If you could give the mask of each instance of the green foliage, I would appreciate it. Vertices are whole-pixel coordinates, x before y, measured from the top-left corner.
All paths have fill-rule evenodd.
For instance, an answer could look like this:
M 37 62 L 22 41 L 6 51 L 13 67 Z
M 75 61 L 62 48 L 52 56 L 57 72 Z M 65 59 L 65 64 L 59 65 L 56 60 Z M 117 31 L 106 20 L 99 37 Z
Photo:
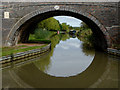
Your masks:
M 52 34 L 53 33 L 45 29 L 43 29 L 39 28 L 41 29 L 36 29 L 34 34 L 34 38 L 37 39 L 48 39 Z M 32 38 L 33 38 L 33 37 L 32 36 Z
M 78 38 L 85 43 L 84 44 L 84 45 L 88 45 L 90 47 L 94 47 L 94 42 L 95 42 L 92 31 L 90 28 L 82 28 L 78 34 Z
M 92 30 L 90 29 L 83 29 L 85 30 L 81 30 L 79 33 L 79 34 L 81 37 L 85 37 L 85 38 L 92 34 Z
M 69 26 L 69 29 L 72 30 L 74 28 L 71 26 Z
M 81 23 L 81 28 L 86 29 L 90 28 L 89 27 L 86 23 L 82 22 Z
M 74 30 L 80 30 L 80 27 L 73 27 Z
M 33 39 L 29 40 L 29 42 L 41 43 L 45 43 L 48 44 L 52 42 L 50 40 L 40 39 Z
M 50 30 L 58 30 L 56 31 L 60 30 L 64 30 L 68 32 L 69 32 L 70 29 L 73 29 L 73 27 L 69 25 L 68 25 L 65 23 L 60 24 L 59 21 L 52 17 L 47 19 L 46 19 L 42 21 L 37 24 L 37 28 L 45 29 Z
M 47 19 L 46 19 L 38 23 L 37 27 L 40 28 L 44 29 L 44 28 L 48 30 L 60 30 L 61 28 L 59 21 L 55 19 L 52 17 Z
M 60 30 L 62 30 L 62 26 L 59 22 Z
M 95 54 L 95 52 L 94 47 L 89 46 L 87 43 L 82 43 L 82 50 L 85 54 L 85 55 L 89 56 L 87 55 L 94 56 Z
M 69 25 L 68 25 L 65 23 L 60 24 L 62 25 L 62 30 L 67 30 L 65 31 L 69 32 Z
M 28 41 L 33 40 L 35 40 L 35 34 L 30 34 L 29 37 Z
M 70 34 L 61 34 L 60 39 L 60 40 L 65 41 L 70 38 L 69 35 Z
M 40 60 L 38 60 L 34 61 L 35 66 L 38 66 L 36 67 L 40 69 L 38 70 L 42 70 L 40 71 L 47 72 L 45 71 L 49 69 L 50 62 L 51 64 L 51 58 L 50 60 L 51 55 L 50 54 L 52 53 L 48 53 L 45 57 L 41 57 Z

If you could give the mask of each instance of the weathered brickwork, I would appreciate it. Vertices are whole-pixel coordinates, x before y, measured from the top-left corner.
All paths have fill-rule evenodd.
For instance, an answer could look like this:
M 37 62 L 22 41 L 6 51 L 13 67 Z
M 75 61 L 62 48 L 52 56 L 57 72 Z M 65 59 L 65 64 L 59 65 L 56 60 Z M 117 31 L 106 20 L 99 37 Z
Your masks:
M 111 2 L 105 2 L 107 3 L 99 2 L 85 2 L 75 3 L 71 2 L 67 3 L 61 2 L 57 3 L 53 2 L 49 3 L 35 2 L 3 2 L 2 5 L 3 14 L 2 21 L 2 28 L 3 42 L 3 46 L 13 45 L 17 43 L 18 39 L 19 38 L 20 38 L 21 33 L 19 32 L 27 32 L 24 30 L 30 29 L 29 25 L 30 26 L 31 26 L 33 22 L 37 22 L 37 20 L 42 20 L 48 18 L 52 16 L 59 15 L 63 15 L 72 16 L 82 20 L 88 24 L 93 30 L 97 37 L 101 37 L 102 38 L 97 40 L 101 41 L 96 44 L 103 44 L 105 43 L 101 40 L 104 39 L 105 39 L 107 46 L 107 47 L 111 47 L 112 44 L 120 43 L 120 39 L 119 41 L 120 35 L 119 20 L 119 15 L 118 15 L 120 11 L 119 8 L 120 8 L 119 3 Z M 10 17 L 9 19 L 5 19 L 4 17 L 4 13 L 5 11 L 10 13 Z M 54 6 L 57 5 L 60 7 L 59 10 L 55 10 Z M 26 34 L 25 34 L 26 36 L 28 35 Z

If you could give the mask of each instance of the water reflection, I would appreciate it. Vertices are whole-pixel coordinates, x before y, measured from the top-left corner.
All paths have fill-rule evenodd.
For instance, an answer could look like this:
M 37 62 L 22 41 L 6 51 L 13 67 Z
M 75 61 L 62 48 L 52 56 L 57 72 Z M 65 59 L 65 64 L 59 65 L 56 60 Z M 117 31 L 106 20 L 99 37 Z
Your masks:
M 40 59 L 37 58 L 32 62 L 27 63 L 20 66 L 15 66 L 11 68 L 5 69 L 3 71 L 3 82 L 2 84 L 5 89 L 5 87 L 10 88 L 20 88 L 18 87 L 24 88 L 28 88 L 32 87 L 37 88 L 91 88 L 89 87 L 94 88 L 117 88 L 118 86 L 118 62 L 119 62 L 116 58 L 112 58 L 110 57 L 106 54 L 102 52 L 95 52 L 94 49 L 90 48 L 88 48 L 86 49 L 83 42 L 78 40 L 77 38 L 70 38 L 69 35 L 62 34 L 64 35 L 56 35 L 53 37 L 51 37 L 52 44 L 51 48 L 52 47 L 51 51 L 47 54 L 39 58 Z
M 73 37 L 75 38 L 69 38 L 72 37 L 67 34 L 61 34 L 59 35 L 54 36 L 54 38 L 51 38 L 52 44 L 52 49 L 50 54 L 43 59 L 40 59 L 39 62 L 35 62 L 35 65 L 42 71 L 52 76 L 59 77 L 66 77 L 73 76 L 79 74 L 85 70 L 86 69 L 87 69 L 90 64 L 91 64 L 94 57 L 95 51 L 92 52 L 94 53 L 90 55 L 92 56 L 89 56 L 85 54 L 84 53 L 81 47 L 80 46 L 84 43 L 81 41 L 76 37 L 77 38 Z
M 91 63 L 94 57 L 94 55 L 92 56 L 87 56 L 83 53 L 81 47 L 80 49 L 80 45 L 83 43 L 76 38 L 69 38 L 71 39 L 67 39 L 66 41 L 60 41 L 58 45 L 57 44 L 55 50 L 54 48 L 53 56 L 50 57 L 51 65 L 50 63 L 49 68 L 44 71 L 46 73 L 53 76 L 60 77 L 66 77 L 73 76 L 79 74 L 85 70 Z M 37 67 L 39 68 L 38 64 Z

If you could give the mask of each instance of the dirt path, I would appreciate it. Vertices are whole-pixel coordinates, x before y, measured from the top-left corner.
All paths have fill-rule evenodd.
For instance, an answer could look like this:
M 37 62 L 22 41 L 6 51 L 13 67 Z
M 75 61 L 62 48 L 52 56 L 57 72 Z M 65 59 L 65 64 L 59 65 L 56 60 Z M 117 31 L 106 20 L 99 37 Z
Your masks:
M 16 45 L 19 46 L 23 46 L 21 45 L 30 46 L 41 46 L 46 44 L 33 43 L 23 43 L 21 44 Z
M 46 44 L 34 43 L 20 43 L 22 44 L 17 44 L 15 47 L 18 49 L 28 48 L 28 47 L 41 46 Z

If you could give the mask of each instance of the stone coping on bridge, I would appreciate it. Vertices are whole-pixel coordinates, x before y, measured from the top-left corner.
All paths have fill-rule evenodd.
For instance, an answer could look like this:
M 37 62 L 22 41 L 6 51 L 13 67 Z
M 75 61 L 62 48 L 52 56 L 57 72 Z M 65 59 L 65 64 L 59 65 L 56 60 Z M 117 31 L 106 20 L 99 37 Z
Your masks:
M 46 46 L 39 49 L 35 49 L 23 52 L 17 53 L 12 55 L 6 56 L 2 56 L 4 57 L 0 58 L 0 64 L 3 64 L 11 62 L 25 58 L 39 54 L 41 54 L 45 52 L 46 52 L 51 49 L 51 43 Z
M 109 54 L 117 56 L 120 56 L 120 50 L 115 49 L 111 48 L 107 48 L 108 55 Z

